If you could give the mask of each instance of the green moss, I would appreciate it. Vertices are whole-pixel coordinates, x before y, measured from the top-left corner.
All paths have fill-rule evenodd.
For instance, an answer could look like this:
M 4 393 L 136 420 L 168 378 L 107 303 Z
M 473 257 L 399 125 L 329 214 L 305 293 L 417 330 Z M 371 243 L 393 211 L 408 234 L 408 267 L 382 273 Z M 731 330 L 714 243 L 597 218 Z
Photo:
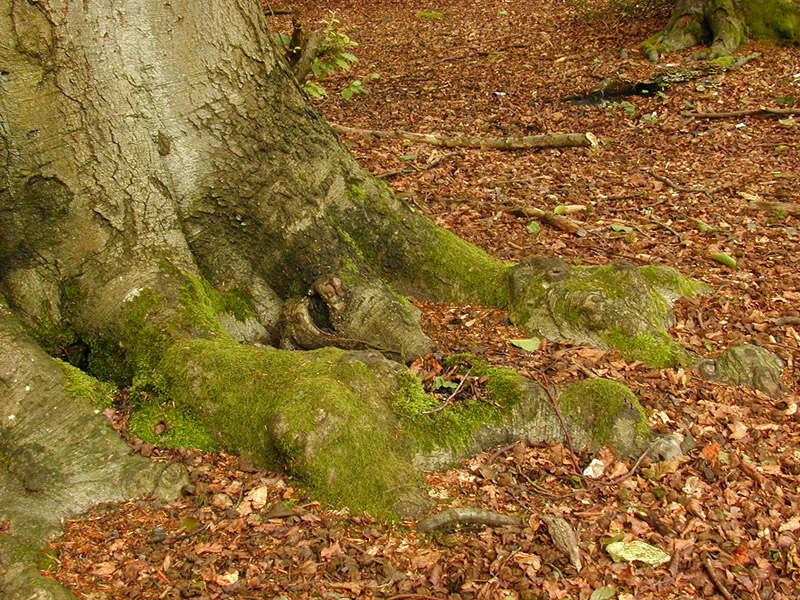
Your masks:
M 59 559 L 59 553 L 57 549 L 50 548 L 45 551 L 38 552 L 38 556 L 36 562 L 37 567 L 39 571 L 48 571 L 52 569 L 55 570 L 60 563 Z
M 781 41 L 800 42 L 800 5 L 794 0 L 750 0 L 743 3 L 743 10 L 748 28 L 753 37 Z
M 340 235 L 347 245 L 352 249 L 354 253 L 361 261 L 365 261 L 364 254 L 350 234 L 345 231 L 338 226 L 334 226 Z
M 398 415 L 413 419 L 422 415 L 426 412 L 438 408 L 440 404 L 436 398 L 425 391 L 421 382 L 414 374 L 405 369 L 401 374 L 398 380 L 399 387 L 396 393 L 393 394 L 391 402 L 392 408 Z
M 616 330 L 602 332 L 601 337 L 612 347 L 618 349 L 627 360 L 640 360 L 652 366 L 663 368 L 667 367 L 688 366 L 691 362 L 690 354 L 667 334 L 659 335 L 655 333 L 643 332 L 633 334 Z
M 160 446 L 194 448 L 212 452 L 218 448 L 215 441 L 207 432 L 198 420 L 185 411 L 170 405 L 152 401 L 148 401 L 135 408 L 131 415 L 129 423 L 129 431 L 143 440 Z M 160 423 L 166 425 L 165 432 L 159 436 L 154 430 L 154 426 Z
M 736 60 L 732 55 L 727 55 L 723 56 L 717 57 L 708 62 L 713 63 L 721 67 L 726 68 L 730 68 L 735 64 Z
M 42 348 L 49 354 L 54 355 L 59 348 L 66 348 L 78 341 L 78 336 L 71 328 L 55 321 L 53 317 L 53 312 L 49 301 L 43 301 L 40 306 L 40 312 L 38 318 L 34 320 L 32 331 L 33 335 Z
M 370 204 L 372 218 L 354 218 L 352 211 L 332 213 L 330 218 L 340 237 L 353 252 L 353 257 L 365 262 L 378 271 L 385 281 L 389 282 L 404 294 L 425 298 L 454 301 L 467 300 L 502 306 L 508 305 L 508 288 L 504 274 L 510 265 L 491 257 L 483 251 L 435 224 L 428 218 L 393 197 L 389 189 L 379 183 L 364 179 L 356 186 Z M 358 192 L 350 188 L 351 195 Z
M 113 395 L 117 387 L 110 383 L 100 381 L 68 363 L 59 360 L 66 379 L 66 390 L 76 396 L 88 399 L 96 408 L 101 409 L 111 407 Z
M 675 298 L 681 296 L 691 296 L 709 293 L 711 289 L 708 285 L 685 276 L 675 269 L 664 265 L 649 265 L 638 267 L 639 271 L 648 282 L 652 286 L 667 298 Z
M 549 282 L 534 265 L 520 265 L 528 269 L 512 273 L 515 304 L 512 313 L 514 321 L 536 335 L 560 337 L 620 349 L 626 358 L 645 361 L 656 366 L 673 366 L 687 362 L 687 353 L 669 337 L 666 329 L 672 321 L 670 303 L 680 295 L 706 292 L 708 288 L 700 283 L 685 277 L 671 267 L 657 266 L 637 268 L 623 265 L 609 265 L 593 267 L 573 267 L 566 279 Z
M 182 307 L 182 316 L 185 320 L 185 324 L 174 322 L 175 326 L 186 326 L 210 332 L 221 338 L 230 338 L 227 333 L 220 325 L 216 315 L 222 313 L 230 313 L 238 320 L 244 322 L 248 318 L 255 315 L 252 305 L 247 299 L 233 292 L 221 292 L 217 290 L 204 278 L 199 278 L 188 272 L 182 272 L 184 283 L 181 289 L 179 302 Z
M 242 322 L 254 315 L 252 301 L 247 294 L 237 291 L 221 292 L 213 288 L 206 280 L 180 270 L 167 263 L 163 263 L 164 270 L 182 281 L 177 303 L 180 310 L 175 310 L 173 302 L 150 288 L 139 289 L 126 300 L 123 327 L 118 341 L 111 341 L 104 338 L 91 338 L 86 341 L 90 348 L 89 361 L 89 371 L 104 380 L 114 381 L 119 385 L 132 385 L 136 388 L 160 390 L 162 386 L 154 372 L 164 353 L 174 340 L 189 336 L 211 336 L 230 341 L 230 336 L 219 323 L 216 315 L 227 312 Z
M 488 397 L 459 402 L 452 406 L 441 408 L 441 401 L 425 392 L 419 379 L 407 370 L 400 375 L 398 389 L 392 397 L 392 407 L 400 417 L 405 430 L 423 452 L 444 448 L 461 449 L 465 447 L 479 427 L 486 423 L 499 423 L 521 398 L 520 376 L 512 370 L 492 367 L 488 367 L 484 361 L 470 355 L 462 354 L 450 357 L 448 363 L 462 365 L 462 375 L 469 371 L 471 376 L 488 378 L 486 385 Z
M 429 259 L 435 268 L 430 277 L 429 285 L 434 288 L 439 287 L 442 297 L 455 300 L 476 299 L 486 304 L 501 307 L 508 307 L 510 300 L 510 294 L 507 283 L 506 272 L 513 265 L 490 256 L 478 247 L 467 242 L 448 230 L 434 226 L 432 233 L 435 240 L 429 249 L 431 255 Z M 459 293 L 451 296 L 446 289 L 440 289 L 443 284 Z
M 572 383 L 563 389 L 558 400 L 561 411 L 579 423 L 591 423 L 592 440 L 599 446 L 606 445 L 615 445 L 616 438 L 619 433 L 614 427 L 623 421 L 620 416 L 628 416 L 626 420 L 634 422 L 634 433 L 645 440 L 650 434 L 644 410 L 633 393 L 624 385 L 613 380 L 593 378 Z
M 366 192 L 362 186 L 356 183 L 349 183 L 347 186 L 347 190 L 349 194 L 353 199 L 358 200 L 364 200 L 366 197 Z
M 398 421 L 382 402 L 395 382 L 390 373 L 381 378 L 360 361 L 341 361 L 346 351 L 330 348 L 309 352 L 295 352 L 244 346 L 222 340 L 194 340 L 178 341 L 165 355 L 160 369 L 177 407 L 195 414 L 224 446 L 269 467 L 284 467 L 298 477 L 318 496 L 336 505 L 345 505 L 382 516 L 391 516 L 392 501 L 401 486 L 413 485 L 420 480 L 407 463 L 408 447 L 401 435 Z M 382 468 L 376 468 L 376 460 L 380 460 Z

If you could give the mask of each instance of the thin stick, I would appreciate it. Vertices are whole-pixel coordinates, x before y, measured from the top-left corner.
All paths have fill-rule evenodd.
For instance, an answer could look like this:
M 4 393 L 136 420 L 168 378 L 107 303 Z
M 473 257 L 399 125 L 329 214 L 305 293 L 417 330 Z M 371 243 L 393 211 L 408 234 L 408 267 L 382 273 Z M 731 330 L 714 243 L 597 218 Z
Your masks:
M 660 226 L 665 229 L 671 233 L 681 242 L 683 241 L 681 235 L 677 231 L 665 224 L 657 220 L 651 219 L 650 221 L 655 224 Z
M 540 148 L 577 147 L 594 147 L 597 143 L 595 137 L 589 133 L 546 134 L 529 136 L 489 137 L 464 135 L 460 136 L 446 136 L 430 134 L 423 134 L 399 130 L 376 130 L 357 128 L 331 123 L 331 127 L 339 133 L 387 138 L 403 139 L 445 147 L 457 147 L 481 149 L 495 149 L 506 150 Z
M 543 384 L 538 378 L 529 371 L 526 371 L 526 374 L 543 388 L 547 395 L 564 431 L 566 440 L 571 454 L 573 463 L 579 474 L 581 472 L 572 441 L 572 437 L 562 413 L 555 398 L 547 385 Z
M 703 193 L 710 197 L 711 197 L 711 192 L 702 186 L 694 186 L 690 187 L 681 185 L 676 183 L 667 177 L 646 169 L 645 172 L 660 181 L 680 192 L 687 193 Z
M 432 414 L 438 412 L 442 410 L 449 405 L 450 401 L 457 395 L 462 388 L 464 384 L 467 380 L 473 368 L 471 366 L 470 368 L 461 380 L 456 388 L 439 407 L 428 411 L 423 411 L 422 415 L 423 414 Z
M 760 108 L 725 112 L 703 112 L 689 113 L 692 117 L 705 119 L 726 118 L 730 118 L 744 116 L 769 116 L 778 117 L 785 116 L 800 115 L 800 109 L 788 108 L 776 108 L 758 107 Z

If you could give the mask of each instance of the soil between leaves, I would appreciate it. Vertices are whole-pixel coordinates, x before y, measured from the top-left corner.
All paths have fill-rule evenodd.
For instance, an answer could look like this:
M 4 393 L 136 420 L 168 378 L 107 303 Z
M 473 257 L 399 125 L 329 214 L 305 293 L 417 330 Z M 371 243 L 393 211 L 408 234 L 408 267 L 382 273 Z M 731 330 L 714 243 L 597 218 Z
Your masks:
M 143 499 L 97 509 L 70 523 L 51 549 L 55 559 L 48 572 L 86 598 L 384 598 L 412 594 L 441 598 L 585 598 L 602 585 L 614 585 L 621 597 L 690 598 L 723 594 L 708 571 L 732 594 L 765 600 L 797 597 L 800 459 L 797 405 L 800 275 L 795 263 L 800 230 L 799 217 L 746 208 L 752 198 L 797 203 L 799 126 L 773 119 L 700 120 L 685 116 L 684 111 L 718 112 L 787 104 L 800 97 L 800 50 L 752 43 L 738 52 L 762 54 L 742 68 L 668 90 L 665 98 L 634 97 L 614 106 L 572 106 L 557 99 L 589 90 L 603 77 L 648 78 L 653 68 L 636 50 L 636 45 L 665 22 L 665 13 L 642 19 L 620 19 L 602 10 L 603 3 L 530 0 L 482 3 L 444 0 L 427 6 L 416 2 L 296 2 L 307 24 L 326 17 L 330 7 L 358 46 L 359 62 L 351 73 L 323 82 L 331 96 L 318 107 L 329 120 L 356 127 L 447 134 L 526 135 L 544 132 L 591 132 L 604 142 L 600 148 L 505 152 L 462 150 L 425 169 L 449 150 L 395 140 L 344 139 L 371 172 L 408 171 L 386 180 L 432 218 L 501 258 L 514 260 L 542 253 L 586 264 L 664 262 L 716 288 L 713 295 L 678 301 L 674 334 L 684 346 L 708 356 L 732 344 L 747 341 L 765 346 L 785 360 L 788 394 L 776 401 L 750 391 L 701 381 L 689 373 L 623 361 L 612 353 L 545 340 L 537 352 L 525 352 L 509 342 L 524 336 L 495 308 L 422 304 L 425 328 L 440 350 L 421 367 L 424 372 L 449 353 L 467 351 L 531 374 L 550 385 L 577 378 L 601 375 L 627 383 L 651 412 L 652 427 L 682 431 L 695 441 L 686 461 L 654 473 L 643 466 L 619 485 L 574 488 L 576 471 L 565 448 L 518 445 L 479 456 L 460 468 L 430 476 L 431 492 L 443 505 L 476 506 L 503 513 L 530 515 L 527 528 L 464 529 L 430 536 L 417 535 L 410 524 L 387 526 L 310 503 L 290 480 L 254 469 L 229 455 L 137 447 L 157 460 L 177 460 L 189 465 L 195 491 L 175 504 Z M 673 561 L 659 568 L 611 562 L 601 543 L 617 535 L 648 542 L 673 555 Z M 585 566 L 579 575 L 549 540 L 538 513 L 566 516 L 578 532 Z M 587 206 L 573 215 L 588 233 L 578 237 L 543 225 L 535 238 L 518 206 L 553 210 L 558 204 Z M 382 76 L 369 84 L 370 94 L 346 103 L 337 89 L 373 71 Z M 609 466 L 601 481 L 626 473 L 630 465 L 601 452 Z M 734 271 L 708 258 L 715 251 L 735 256 L 740 268 Z M 442 13 L 443 19 L 415 16 L 422 9 Z M 272 18 L 275 27 L 288 27 L 288 17 Z

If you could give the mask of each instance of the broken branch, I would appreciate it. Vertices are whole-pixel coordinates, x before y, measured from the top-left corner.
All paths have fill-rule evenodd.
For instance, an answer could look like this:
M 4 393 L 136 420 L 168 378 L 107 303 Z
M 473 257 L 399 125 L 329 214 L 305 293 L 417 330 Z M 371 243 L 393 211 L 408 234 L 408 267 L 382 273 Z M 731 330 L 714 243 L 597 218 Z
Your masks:
M 775 108 L 759 107 L 759 108 L 725 112 L 700 112 L 690 113 L 690 116 L 703 119 L 728 118 L 732 118 L 744 116 L 770 116 L 774 117 L 793 116 L 800 115 L 800 109 L 788 108 Z
M 522 519 L 486 510 L 471 508 L 450 508 L 439 512 L 419 522 L 418 527 L 419 530 L 425 532 L 431 531 L 453 523 L 477 523 L 491 526 L 522 525 Z
M 350 127 L 331 123 L 332 128 L 339 133 L 365 136 L 401 139 L 430 144 L 435 146 L 509 150 L 536 148 L 581 147 L 593 147 L 597 145 L 596 138 L 590 133 L 542 134 L 542 135 L 510 137 L 486 137 L 465 135 L 461 136 L 446 136 L 430 134 L 422 134 L 399 130 L 375 130 Z
M 565 232 L 580 236 L 586 235 L 585 229 L 577 222 L 563 215 L 557 215 L 551 212 L 531 207 L 527 207 L 514 206 L 510 210 L 515 213 L 538 219 L 551 226 Z
M 800 204 L 774 201 L 758 200 L 754 200 L 747 203 L 747 208 L 758 210 L 773 211 L 778 211 L 795 216 L 800 215 Z

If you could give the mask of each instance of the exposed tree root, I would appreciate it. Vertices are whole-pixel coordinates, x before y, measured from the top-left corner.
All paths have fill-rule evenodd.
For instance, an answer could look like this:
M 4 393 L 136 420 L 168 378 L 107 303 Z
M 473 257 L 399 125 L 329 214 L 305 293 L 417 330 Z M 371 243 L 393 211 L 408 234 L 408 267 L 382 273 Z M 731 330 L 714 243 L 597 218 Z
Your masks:
M 532 136 L 508 137 L 455 136 L 445 136 L 430 134 L 422 134 L 399 130 L 377 130 L 357 128 L 331 123 L 332 128 L 340 133 L 376 137 L 403 139 L 444 147 L 454 147 L 507 150 L 537 148 L 582 147 L 593 147 L 597 145 L 597 141 L 592 133 L 545 134 Z
M 692 58 L 714 58 L 730 55 L 746 38 L 744 17 L 736 4 L 731 0 L 678 0 L 665 29 L 641 44 L 641 50 L 650 61 L 657 62 L 663 53 L 672 52 L 711 41 L 711 46 L 695 54 Z

